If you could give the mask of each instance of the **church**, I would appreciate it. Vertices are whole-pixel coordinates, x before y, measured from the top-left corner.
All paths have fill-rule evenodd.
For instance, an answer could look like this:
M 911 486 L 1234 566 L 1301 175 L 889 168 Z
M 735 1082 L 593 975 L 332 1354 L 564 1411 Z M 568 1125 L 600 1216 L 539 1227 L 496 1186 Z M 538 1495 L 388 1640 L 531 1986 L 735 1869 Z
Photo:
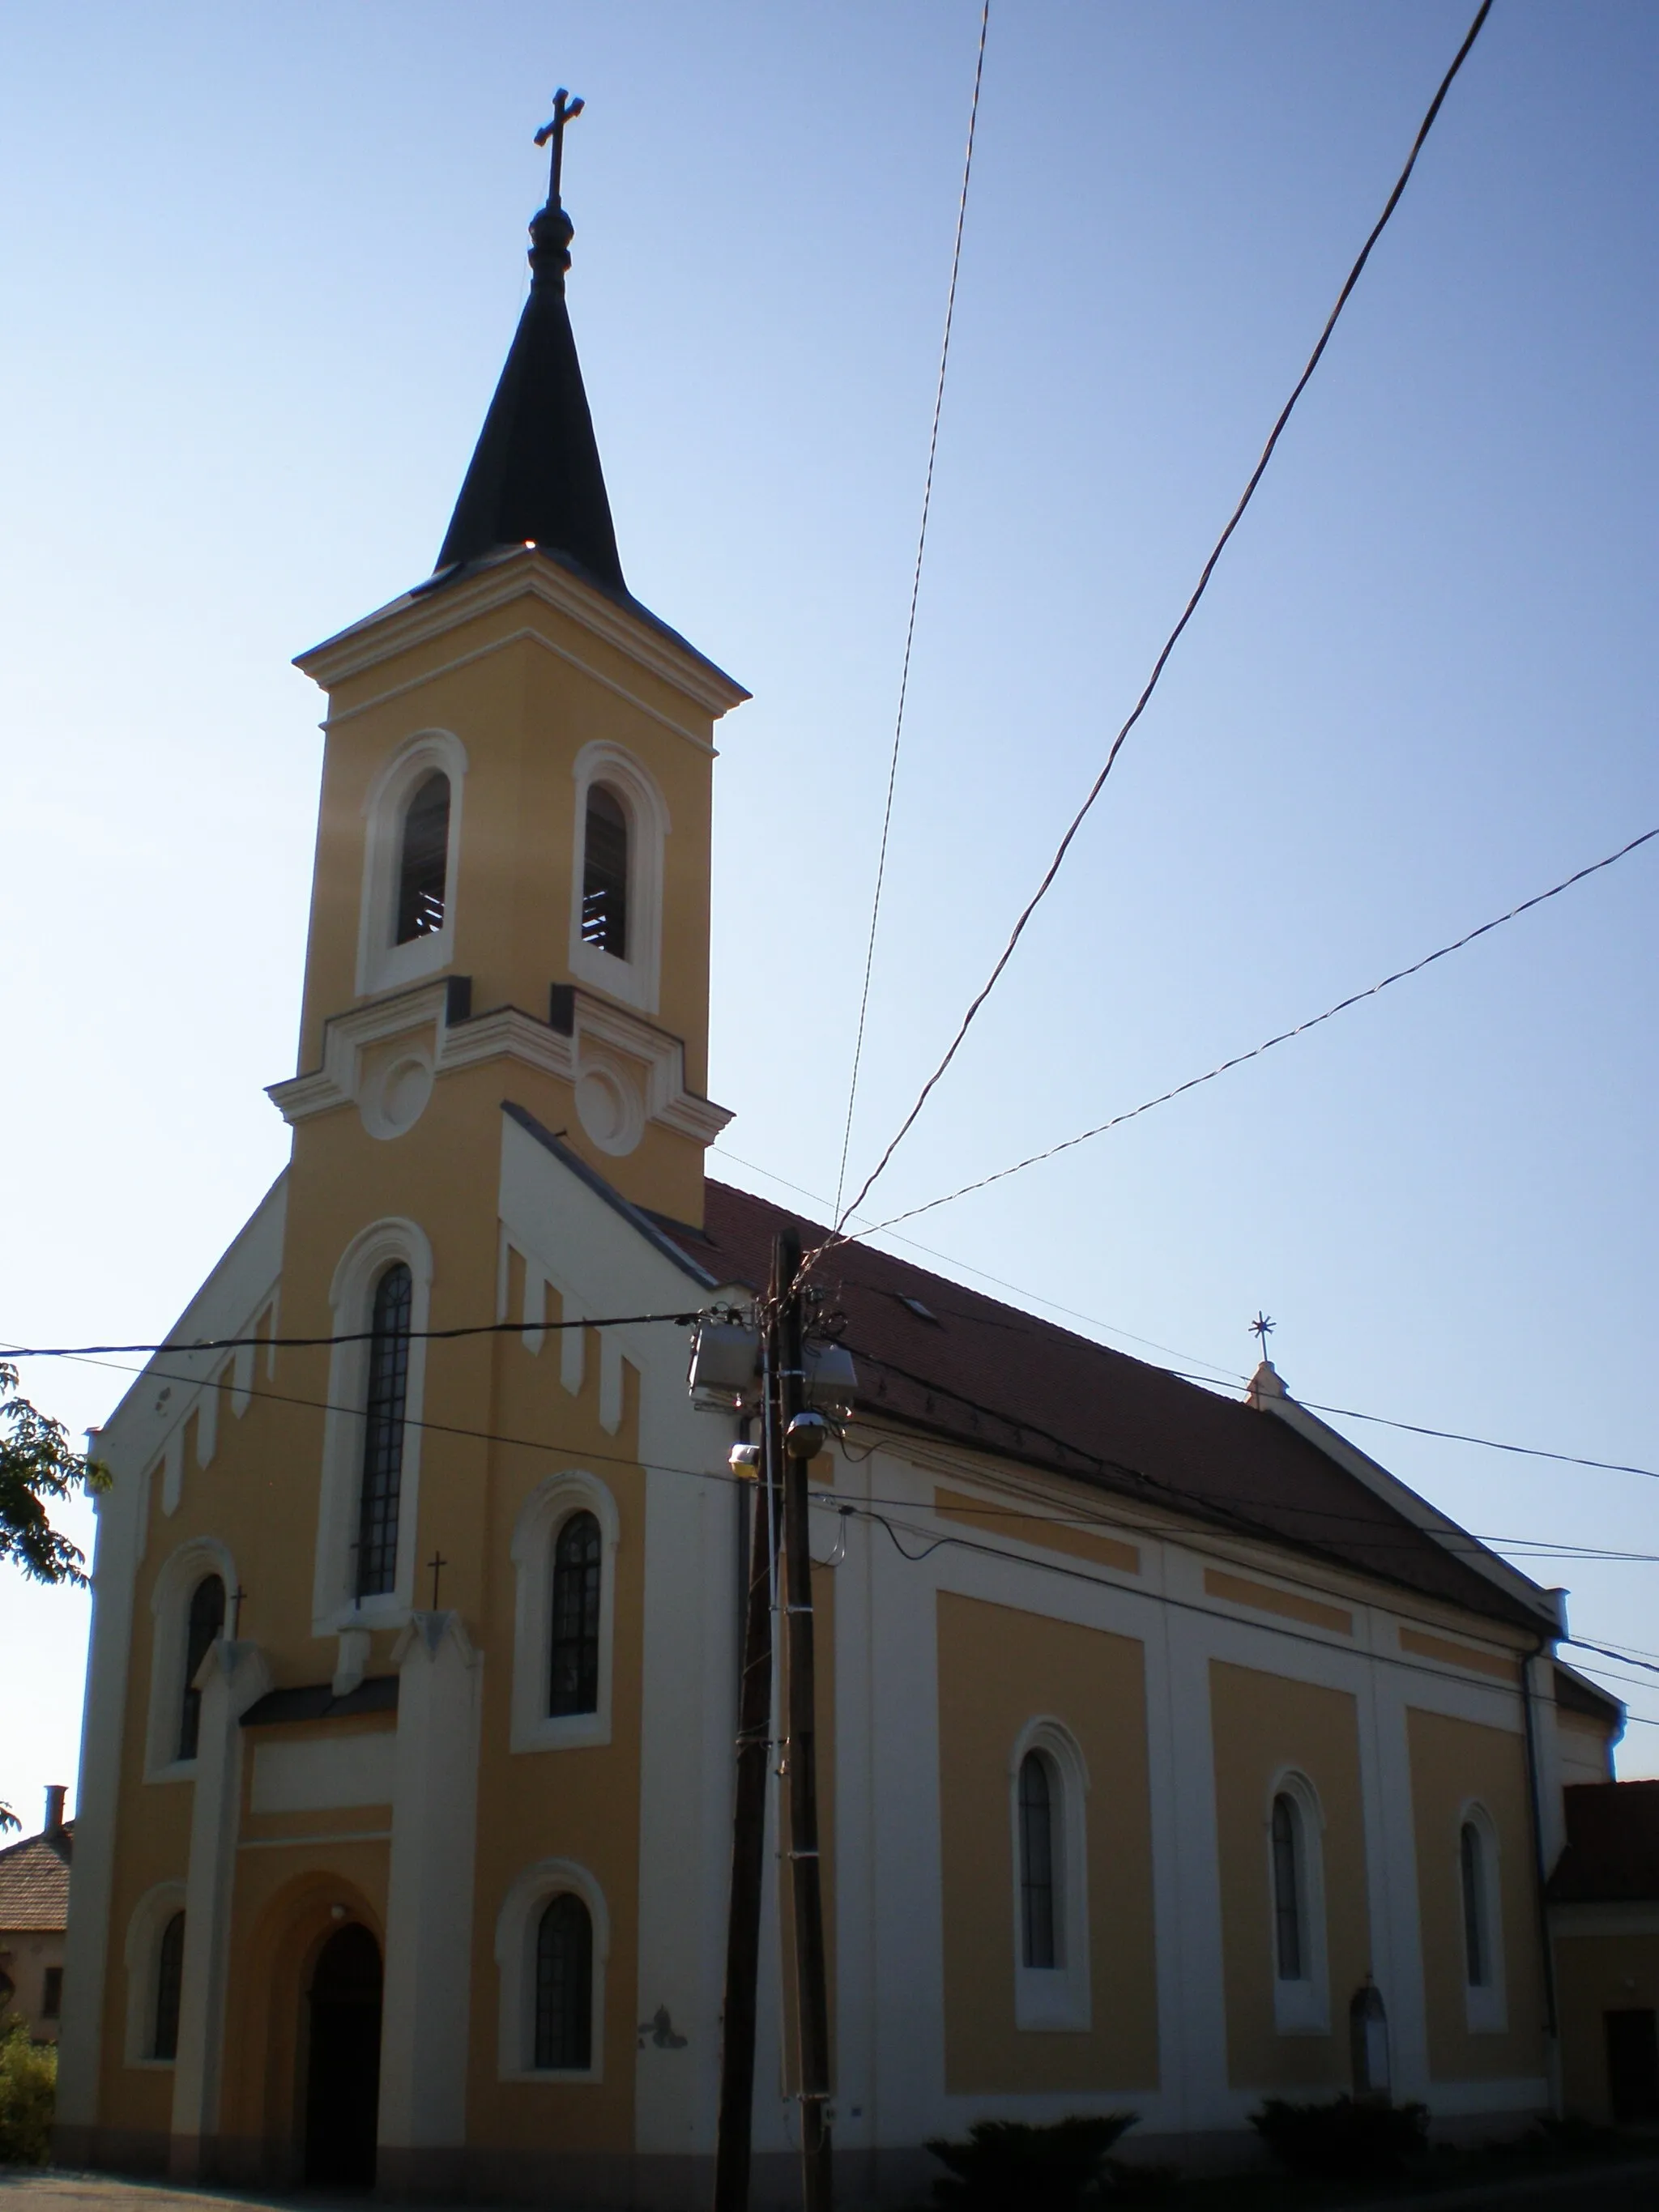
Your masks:
M 752 1309 L 783 1213 L 705 1172 L 727 1112 L 708 1096 L 709 908 L 716 727 L 748 695 L 628 591 L 565 301 L 571 226 L 555 191 L 532 225 L 530 294 L 432 575 L 298 659 L 327 702 L 297 1073 L 271 1085 L 291 1158 L 102 1431 L 94 1619 L 63 1999 L 58 2154 L 65 2163 L 237 2184 L 374 2186 L 380 2194 L 679 2209 L 708 2201 L 718 2105 L 749 1488 L 729 1463 L 741 1413 L 687 1380 L 695 1318 Z M 1268 1361 L 1236 1402 L 855 1243 L 827 1255 L 818 1282 L 853 1367 L 845 1420 L 811 1470 L 817 1723 L 836 2173 L 842 2202 L 900 2203 L 926 2193 L 927 2141 L 987 2119 L 1131 2111 L 1146 2154 L 1193 2163 L 1236 2154 L 1264 2096 L 1421 2099 L 1446 2132 L 1516 2128 L 1561 2102 L 1560 2008 L 1543 1887 L 1565 1845 L 1570 1785 L 1608 1785 L 1622 1709 L 1557 1660 L 1564 1595 L 1536 1587 L 1295 1401 Z M 754 2129 L 756 2203 L 797 2201 L 799 2119 L 775 1808 L 767 1856 Z

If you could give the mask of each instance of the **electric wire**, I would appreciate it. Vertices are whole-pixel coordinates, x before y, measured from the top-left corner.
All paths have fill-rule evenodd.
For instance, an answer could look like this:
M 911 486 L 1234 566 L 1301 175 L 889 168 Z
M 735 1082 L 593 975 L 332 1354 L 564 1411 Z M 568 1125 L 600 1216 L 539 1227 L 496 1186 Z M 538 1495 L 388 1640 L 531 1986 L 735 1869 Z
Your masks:
M 1102 1589 L 1121 1592 L 1121 1587 L 1084 1569 L 1067 1566 L 1057 1561 L 1011 1554 L 1000 1547 L 953 1534 L 935 1537 L 930 1530 L 900 1522 L 858 1504 L 851 1504 L 849 1516 L 882 1526 L 898 1556 L 908 1564 L 921 1565 L 936 1551 L 951 1547 L 1007 1560 Z M 1372 1649 L 1354 1653 L 1354 1657 L 1430 1676 L 1443 1683 L 1452 1678 L 1448 1670 L 1406 1656 Z M 1276 1618 L 1269 1633 L 1310 1644 L 1328 1653 L 1333 1649 L 1329 1641 Z M 1215 1619 L 1213 1609 L 1164 1590 L 1157 1594 L 1156 1603 Z M 899 1540 L 896 1528 L 912 1536 L 927 1539 L 923 1550 L 912 1554 Z M 1627 1722 L 1659 1726 L 1659 1722 L 1626 1713 Z M 837 1510 L 846 1508 L 847 1501 L 839 1502 Z
M 531 1438 L 406 1414 L 406 1425 L 426 1432 L 568 1457 L 574 1455 L 595 1462 L 682 1475 L 731 1487 L 746 1487 L 746 1479 L 722 1469 L 688 1467 L 653 1459 L 648 1464 L 637 1456 L 596 1449 L 586 1440 Z M 936 1549 L 955 1546 L 1072 1577 L 1109 1589 L 1121 1587 L 1092 1574 L 948 1534 L 930 1542 L 917 1560 Z M 301 1409 L 357 1415 L 362 1409 L 331 1401 L 252 1386 L 246 1395 L 251 1398 Z M 854 1513 L 884 1526 L 901 1556 L 909 1559 L 884 1515 L 852 1504 L 823 1489 L 812 1494 L 811 1502 L 819 1506 L 831 1505 L 844 1515 Z M 199 1378 L 181 1375 L 170 1376 L 149 1365 L 142 1370 L 114 1370 L 132 1374 L 136 1380 L 196 1383 Z M 1443 1678 L 1438 1670 L 1387 1653 L 1364 1655 Z M 1573 1638 L 1562 1638 L 1577 1648 L 1607 1651 L 1624 1663 L 1642 1663 L 1626 1653 Z M 1158 1601 L 1183 1610 L 1208 1613 L 1212 1609 L 1163 1591 Z M 1273 1632 L 1317 1644 L 1322 1641 L 1275 1620 Z M 83 1364 L 112 1368 L 115 1363 L 92 1355 L 64 1354 Z M 932 1531 L 901 1522 L 909 1534 L 931 1538 Z M 1284 1537 L 1266 1531 L 1266 1540 L 1284 1544 Z
M 980 1012 L 1010 963 L 1029 923 L 1058 875 L 1073 843 L 1103 788 L 1127 738 L 1148 706 L 1173 652 L 1200 605 L 1223 554 L 1248 509 L 1300 398 L 1313 376 L 1374 248 L 1394 215 L 1446 97 L 1487 19 L 1492 0 L 1482 1 L 1419 125 L 1410 152 L 1382 211 L 1346 277 L 1303 371 L 1274 423 L 1243 490 L 1205 563 L 1193 592 L 1158 654 L 1144 689 L 1113 741 L 1104 763 L 1063 836 L 1037 887 L 1021 912 L 985 983 L 971 1001 L 947 1049 L 854 1197 L 834 1226 L 838 1237 L 850 1214 L 858 1211 L 925 1108 L 927 1100 L 955 1059 Z M 810 1266 L 818 1255 L 811 1254 L 803 1265 Z
M 937 376 L 925 477 L 865 963 L 836 1188 L 836 1205 L 838 1209 L 844 1186 L 861 1061 L 916 622 L 974 152 L 991 0 L 983 0 L 943 331 Z
M 1243 1383 L 1249 1379 L 1245 1373 L 1143 1335 L 1052 1299 L 914 1238 L 895 1236 L 890 1241 L 945 1263 L 988 1283 L 1101 1331 L 1213 1370 L 1215 1380 Z M 823 1195 L 716 1143 L 708 1149 L 785 1188 L 826 1207 L 830 1202 Z M 868 1233 L 876 1233 L 872 1224 Z
M 314 1348 L 372 1340 L 373 1329 L 315 1335 L 225 1337 L 193 1340 L 167 1340 L 158 1343 L 104 1344 L 73 1346 L 0 1346 L 0 1360 L 55 1358 L 78 1359 L 112 1354 L 182 1355 L 246 1349 Z M 401 1333 L 410 1340 L 440 1341 L 494 1334 L 524 1334 L 665 1323 L 690 1328 L 702 1316 L 698 1309 L 674 1312 L 574 1318 L 532 1323 L 520 1320 L 434 1329 L 412 1329 Z
M 884 1232 L 1060 1156 L 1203 1085 L 1372 999 L 1392 986 L 1410 978 L 1605 869 L 1659 836 L 1658 825 L 1548 888 L 1363 990 L 1356 991 L 1321 1012 L 1106 1121 L 934 1198 L 888 1217 L 848 1236 L 842 1234 L 846 1218 L 835 1233 L 835 1242 L 848 1243 Z

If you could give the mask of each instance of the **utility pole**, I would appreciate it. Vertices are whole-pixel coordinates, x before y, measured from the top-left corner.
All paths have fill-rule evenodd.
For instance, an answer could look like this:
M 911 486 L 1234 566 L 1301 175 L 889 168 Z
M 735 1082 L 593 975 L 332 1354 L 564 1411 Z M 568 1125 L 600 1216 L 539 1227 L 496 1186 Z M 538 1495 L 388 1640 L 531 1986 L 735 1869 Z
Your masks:
M 827 2111 L 830 2086 L 830 2055 L 816 1769 L 814 1622 L 809 1534 L 808 1464 L 824 1442 L 828 1426 L 822 1415 L 805 1410 L 799 1237 L 792 1228 L 779 1233 L 774 1247 L 774 1280 L 783 1291 L 780 1310 L 775 1300 L 773 1326 L 780 1414 L 772 1429 L 782 1445 L 783 1514 L 787 1667 L 787 1771 L 804 2203 L 806 2212 L 832 2212 L 831 2147 Z
M 779 1410 L 775 1395 L 776 1360 L 763 1353 L 763 1438 L 754 1498 L 739 1690 L 736 1783 L 714 2203 L 714 2212 L 748 2212 L 750 2189 L 758 1970 L 773 1681 L 771 1603 L 781 1501 Z M 775 1253 L 769 1312 L 775 1312 L 781 1292 Z M 764 1333 L 769 1347 L 774 1333 L 769 1320 Z
M 784 1556 L 787 1666 L 788 1861 L 791 1875 L 805 2212 L 831 2212 L 831 2155 L 827 2116 L 830 2059 L 816 1777 L 814 1639 L 808 1521 L 808 1465 L 829 1433 L 823 1415 L 805 1409 L 800 1237 L 791 1229 L 775 1238 L 770 1287 L 761 1334 L 762 1447 L 738 1446 L 732 1464 L 758 1461 L 744 1620 L 714 2212 L 747 2212 L 750 2189 L 759 1947 L 774 1662 L 770 1607 L 780 1532 Z

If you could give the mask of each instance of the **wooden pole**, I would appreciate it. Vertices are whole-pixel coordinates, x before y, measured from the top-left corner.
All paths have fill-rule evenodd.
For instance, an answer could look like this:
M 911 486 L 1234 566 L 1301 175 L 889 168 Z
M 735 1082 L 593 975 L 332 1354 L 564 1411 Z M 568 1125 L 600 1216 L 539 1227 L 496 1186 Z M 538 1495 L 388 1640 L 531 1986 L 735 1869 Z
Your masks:
M 750 2188 L 758 1969 L 773 1679 L 771 1601 L 781 1508 L 781 1433 L 775 1395 L 775 1324 L 768 1322 L 764 1358 L 762 1465 L 755 1487 L 739 1688 L 735 1801 L 714 2201 L 714 2212 L 747 2212 Z
M 830 2051 L 816 1777 L 815 1669 L 808 1494 L 809 1454 L 797 1456 L 788 1449 L 789 1423 L 805 1407 L 802 1296 L 795 1284 L 802 1255 L 799 1237 L 786 1230 L 774 1245 L 774 1281 L 785 1288 L 777 1324 L 779 1429 L 782 1430 L 787 1674 L 787 1770 L 804 2202 L 806 2212 L 832 2212 L 831 2147 L 827 2110 L 830 2086 Z

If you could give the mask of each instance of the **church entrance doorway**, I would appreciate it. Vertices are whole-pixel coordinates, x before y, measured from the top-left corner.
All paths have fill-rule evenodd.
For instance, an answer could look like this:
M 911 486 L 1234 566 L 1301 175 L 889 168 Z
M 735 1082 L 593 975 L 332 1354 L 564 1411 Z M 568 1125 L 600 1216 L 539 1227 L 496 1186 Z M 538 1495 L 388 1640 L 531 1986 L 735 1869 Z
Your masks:
M 307 2183 L 367 2189 L 374 2181 L 381 2017 L 382 1971 L 380 1948 L 368 1929 L 353 1922 L 331 1935 L 318 1957 L 308 1996 L 309 2027 L 305 2136 L 305 2179 Z

